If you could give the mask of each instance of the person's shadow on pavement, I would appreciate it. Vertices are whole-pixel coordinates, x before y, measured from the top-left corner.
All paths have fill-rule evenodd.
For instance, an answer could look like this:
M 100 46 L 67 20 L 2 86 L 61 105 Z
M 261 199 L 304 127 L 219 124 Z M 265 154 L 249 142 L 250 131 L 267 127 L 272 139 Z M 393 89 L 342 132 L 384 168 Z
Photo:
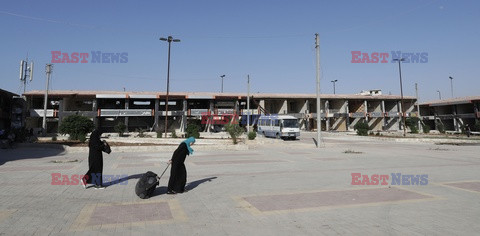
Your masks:
M 208 177 L 210 178 L 206 178 L 198 180 L 188 183 L 187 184 L 185 187 L 185 192 L 190 191 L 197 187 L 201 184 L 203 183 L 213 181 L 211 180 L 218 178 L 216 177 Z M 151 197 L 162 195 L 167 193 L 168 189 L 166 186 L 159 186 L 161 187 L 157 187 Z
M 103 185 L 105 187 L 107 187 L 118 184 L 122 185 L 126 185 L 126 183 L 122 184 L 122 183 L 127 181 L 131 179 L 137 179 L 141 178 L 144 174 L 143 173 L 141 174 L 136 174 L 121 178 L 113 180 L 108 182 L 104 182 Z

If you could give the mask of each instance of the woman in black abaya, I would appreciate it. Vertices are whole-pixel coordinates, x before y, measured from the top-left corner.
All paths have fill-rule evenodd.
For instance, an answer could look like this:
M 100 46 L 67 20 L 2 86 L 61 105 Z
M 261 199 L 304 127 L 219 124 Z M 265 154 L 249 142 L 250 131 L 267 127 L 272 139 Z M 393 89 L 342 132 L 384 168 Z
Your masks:
M 172 158 L 169 162 L 172 164 L 171 168 L 170 177 L 168 185 L 168 190 L 167 194 L 171 194 L 182 193 L 185 191 L 186 179 L 187 174 L 184 162 L 185 162 L 186 156 L 193 154 L 193 150 L 190 146 L 195 143 L 195 137 L 190 137 L 181 143 L 178 147 L 173 154 Z
M 89 147 L 89 154 L 88 159 L 89 169 L 85 176 L 81 181 L 85 189 L 87 184 L 94 184 L 95 189 L 101 189 L 106 188 L 102 186 L 103 182 L 102 180 L 103 164 L 103 157 L 102 152 L 105 148 L 105 143 L 102 141 L 100 139 L 102 132 L 100 129 L 96 129 L 90 134 Z

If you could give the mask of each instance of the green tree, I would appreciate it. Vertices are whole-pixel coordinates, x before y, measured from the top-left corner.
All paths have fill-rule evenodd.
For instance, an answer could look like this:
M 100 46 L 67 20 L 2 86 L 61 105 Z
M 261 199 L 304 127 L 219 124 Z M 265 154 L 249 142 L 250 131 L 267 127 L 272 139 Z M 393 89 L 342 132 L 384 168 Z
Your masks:
M 256 132 L 254 131 L 250 131 L 248 134 L 248 139 L 250 140 L 254 140 L 256 137 Z
M 362 122 L 361 121 L 356 124 L 355 123 L 354 129 L 357 130 L 357 135 L 364 136 L 368 136 L 368 132 L 370 128 L 369 127 L 368 123 L 366 121 Z
M 445 132 L 445 127 L 442 123 L 438 122 L 437 123 L 437 128 L 440 133 L 444 134 Z
M 84 116 L 76 115 L 72 115 L 63 119 L 61 124 L 59 128 L 59 132 L 62 134 L 69 134 L 71 140 L 83 140 L 84 142 L 87 133 L 89 133 L 93 131 L 95 127 L 93 121 L 88 118 Z
M 430 132 L 430 126 L 426 124 L 423 124 L 422 122 L 422 128 L 424 133 L 427 134 Z
M 115 125 L 114 129 L 116 133 L 117 132 L 118 133 L 120 137 L 122 137 L 126 131 L 127 128 L 124 122 L 119 122 Z
M 244 129 L 237 124 L 226 124 L 225 127 L 226 130 L 230 135 L 233 141 L 233 144 L 237 144 L 238 142 L 237 140 L 239 136 L 243 134 L 244 133 Z
M 406 120 L 406 126 L 410 128 L 412 134 L 413 133 L 418 133 L 418 122 L 421 120 L 417 117 L 408 117 Z
M 200 132 L 199 134 L 200 127 L 197 125 L 193 123 L 189 123 L 191 124 L 188 124 L 186 129 L 185 132 L 186 138 L 190 137 L 199 138 L 200 136 Z

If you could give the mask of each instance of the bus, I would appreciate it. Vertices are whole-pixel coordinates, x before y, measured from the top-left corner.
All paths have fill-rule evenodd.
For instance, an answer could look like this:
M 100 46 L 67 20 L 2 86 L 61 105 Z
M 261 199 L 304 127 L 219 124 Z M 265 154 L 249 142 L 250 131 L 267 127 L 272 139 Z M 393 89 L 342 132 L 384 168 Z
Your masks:
M 292 116 L 284 115 L 270 115 L 266 116 L 262 116 L 258 119 L 257 132 L 267 137 L 272 137 L 286 139 L 291 139 L 295 140 L 296 138 L 300 136 L 300 131 L 298 121 L 298 119 Z

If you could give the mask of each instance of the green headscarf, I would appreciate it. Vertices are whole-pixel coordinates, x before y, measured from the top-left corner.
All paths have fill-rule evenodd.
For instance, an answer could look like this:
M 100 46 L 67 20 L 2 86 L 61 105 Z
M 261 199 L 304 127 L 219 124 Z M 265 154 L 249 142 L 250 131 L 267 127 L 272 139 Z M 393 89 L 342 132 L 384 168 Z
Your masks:
M 190 147 L 190 143 L 195 143 L 195 139 L 194 137 L 190 137 L 188 138 L 182 142 L 186 144 L 187 148 L 189 151 L 189 155 L 193 154 L 194 150 Z

